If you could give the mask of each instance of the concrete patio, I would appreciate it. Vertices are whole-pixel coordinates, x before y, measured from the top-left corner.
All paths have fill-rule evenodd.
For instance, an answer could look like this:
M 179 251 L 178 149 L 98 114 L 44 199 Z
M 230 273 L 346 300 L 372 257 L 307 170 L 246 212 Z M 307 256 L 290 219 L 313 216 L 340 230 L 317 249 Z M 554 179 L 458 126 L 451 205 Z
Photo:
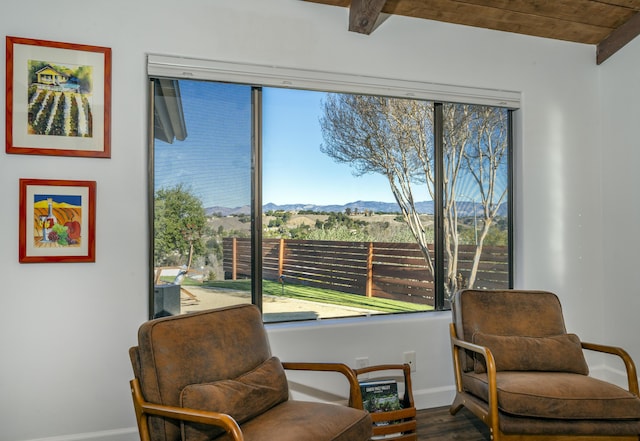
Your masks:
M 378 311 L 335 305 L 331 305 L 315 302 L 268 295 L 263 295 L 263 304 L 264 321 L 269 322 L 322 319 L 340 317 L 379 314 Z M 189 286 L 185 288 L 197 298 L 192 298 L 184 292 L 181 293 L 181 313 L 192 312 L 238 304 L 251 302 L 250 295 L 244 291 L 240 291 L 217 288 L 208 288 L 196 286 Z

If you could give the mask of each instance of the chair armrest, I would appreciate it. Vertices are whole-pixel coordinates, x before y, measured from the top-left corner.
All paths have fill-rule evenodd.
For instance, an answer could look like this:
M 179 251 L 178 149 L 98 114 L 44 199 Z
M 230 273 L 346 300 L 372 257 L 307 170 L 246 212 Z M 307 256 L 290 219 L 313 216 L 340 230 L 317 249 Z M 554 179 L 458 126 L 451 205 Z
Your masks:
M 282 362 L 284 369 L 289 370 L 321 371 L 328 372 L 337 372 L 343 374 L 349 382 L 349 407 L 360 409 L 363 409 L 362 404 L 362 398 L 358 380 L 355 371 L 344 363 L 328 363 L 306 362 Z
M 130 382 L 134 405 L 141 441 L 150 441 L 147 418 L 150 414 L 185 421 L 207 424 L 217 426 L 222 428 L 231 436 L 234 441 L 244 441 L 244 437 L 240 428 L 236 421 L 229 415 L 211 411 L 207 411 L 181 407 L 164 405 L 147 402 L 143 398 L 138 379 L 133 379 Z
M 621 358 L 624 363 L 626 369 L 628 384 L 628 390 L 636 396 L 640 396 L 639 392 L 638 379 L 635 364 L 629 354 L 624 349 L 617 347 L 605 345 L 586 342 L 582 342 L 582 348 L 588 350 L 615 355 Z
M 484 357 L 486 365 L 486 372 L 488 384 L 488 399 L 487 404 L 489 409 L 487 417 L 489 419 L 485 421 L 485 417 L 481 417 L 494 433 L 498 433 L 498 398 L 497 387 L 496 366 L 494 357 L 489 348 L 458 339 L 456 332 L 455 326 L 452 322 L 450 325 L 450 338 L 452 349 L 457 390 L 458 394 L 463 393 L 462 384 L 462 369 L 460 361 L 460 354 L 458 349 L 465 349 L 481 355 Z M 480 416 L 480 412 L 476 415 Z

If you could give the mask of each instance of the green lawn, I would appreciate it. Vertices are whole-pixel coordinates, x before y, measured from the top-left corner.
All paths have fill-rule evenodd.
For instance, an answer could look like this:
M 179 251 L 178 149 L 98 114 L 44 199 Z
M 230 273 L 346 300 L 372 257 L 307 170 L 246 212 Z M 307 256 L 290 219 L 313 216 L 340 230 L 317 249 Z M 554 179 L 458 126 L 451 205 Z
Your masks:
M 363 296 L 344 293 L 336 291 L 292 284 L 285 284 L 284 289 L 284 295 L 282 285 L 278 282 L 263 280 L 263 294 L 317 302 L 336 305 L 367 309 L 388 313 L 422 311 L 432 310 L 433 307 L 426 305 L 419 305 L 411 303 L 387 299 L 375 298 L 370 298 Z M 251 291 L 251 281 L 247 279 L 232 281 L 207 281 L 201 286 L 231 289 L 249 292 Z

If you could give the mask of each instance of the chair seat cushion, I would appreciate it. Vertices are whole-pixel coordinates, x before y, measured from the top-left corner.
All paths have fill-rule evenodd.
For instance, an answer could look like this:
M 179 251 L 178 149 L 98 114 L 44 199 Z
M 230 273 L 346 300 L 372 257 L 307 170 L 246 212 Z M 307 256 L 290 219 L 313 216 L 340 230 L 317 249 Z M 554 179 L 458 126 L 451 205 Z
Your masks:
M 561 372 L 534 372 L 505 371 L 497 373 L 498 407 L 503 412 L 518 416 L 560 419 L 612 419 L 616 420 L 627 419 L 640 419 L 640 398 L 617 386 L 586 375 Z M 463 388 L 483 400 L 488 400 L 488 382 L 487 375 L 470 372 L 463 374 Z
M 360 441 L 371 437 L 372 423 L 369 413 L 364 411 L 339 405 L 313 402 L 290 400 L 282 403 L 242 425 L 241 428 L 245 441 Z M 226 441 L 232 438 L 227 435 L 215 439 L 218 441 Z

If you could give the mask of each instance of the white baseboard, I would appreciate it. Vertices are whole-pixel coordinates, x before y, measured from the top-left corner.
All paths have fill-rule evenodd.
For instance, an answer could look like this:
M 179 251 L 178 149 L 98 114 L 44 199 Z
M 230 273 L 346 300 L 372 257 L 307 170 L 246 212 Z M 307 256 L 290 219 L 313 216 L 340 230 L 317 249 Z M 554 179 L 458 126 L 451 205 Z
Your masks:
M 453 401 L 455 394 L 455 385 L 449 385 L 441 387 L 417 390 L 413 389 L 414 403 L 417 410 L 423 409 L 446 406 L 450 405 Z M 330 393 L 319 394 L 316 389 L 300 387 L 297 383 L 295 388 L 290 388 L 291 398 L 295 400 L 325 402 L 340 405 L 347 405 L 347 399 L 344 397 L 339 397 Z
M 603 364 L 595 367 L 590 367 L 590 375 L 596 378 L 615 384 L 620 387 L 626 389 L 628 388 L 628 384 L 627 375 L 625 370 L 616 369 Z
M 416 390 L 413 391 L 414 400 L 415 406 L 418 410 L 451 405 L 455 396 L 455 386 L 451 385 L 452 386 L 446 386 L 435 388 Z
M 139 441 L 138 429 L 134 427 L 133 428 L 129 428 L 103 431 L 68 435 L 50 437 L 27 440 L 24 441 Z

